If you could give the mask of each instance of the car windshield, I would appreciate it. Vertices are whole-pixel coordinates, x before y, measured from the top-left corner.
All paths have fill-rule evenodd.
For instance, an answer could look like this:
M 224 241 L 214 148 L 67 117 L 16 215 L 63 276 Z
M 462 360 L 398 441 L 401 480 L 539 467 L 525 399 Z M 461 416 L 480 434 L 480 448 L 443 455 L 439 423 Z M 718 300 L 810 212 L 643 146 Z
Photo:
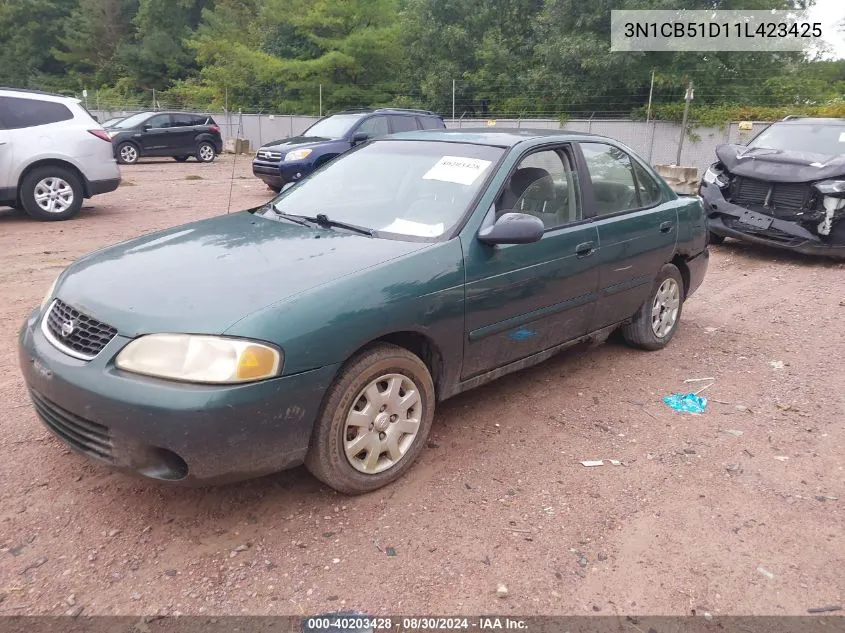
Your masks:
M 767 148 L 788 151 L 804 152 L 825 155 L 845 155 L 845 126 L 839 125 L 808 123 L 789 123 L 787 124 L 774 124 L 764 131 L 749 144 L 749 148 Z
M 114 125 L 115 128 L 122 129 L 126 129 L 135 127 L 140 124 L 149 117 L 149 113 L 139 113 L 126 118 Z
M 115 125 L 119 122 L 123 120 L 122 116 L 117 118 L 115 118 L 109 119 L 102 123 L 103 128 L 104 127 L 111 127 Z
M 363 114 L 339 114 L 331 116 L 319 121 L 310 127 L 304 132 L 303 136 L 330 138 L 342 138 L 352 127 L 356 123 L 360 120 Z
M 366 145 L 329 163 L 323 168 L 278 196 L 272 203 L 277 212 L 313 218 L 322 213 L 330 220 L 372 229 L 377 237 L 408 238 L 419 240 L 433 240 L 446 233 L 457 224 L 503 153 L 503 148 L 446 142 L 383 140 Z

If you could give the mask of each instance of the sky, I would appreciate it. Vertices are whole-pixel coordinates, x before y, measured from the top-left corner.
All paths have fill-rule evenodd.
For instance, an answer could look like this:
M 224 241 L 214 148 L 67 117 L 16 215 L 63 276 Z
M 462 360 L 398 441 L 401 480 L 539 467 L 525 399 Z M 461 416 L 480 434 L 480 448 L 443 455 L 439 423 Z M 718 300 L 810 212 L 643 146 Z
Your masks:
M 845 31 L 837 30 L 839 25 L 845 20 L 845 0 L 816 0 L 815 6 L 808 11 L 809 22 L 821 22 L 824 42 L 833 49 L 826 57 L 830 59 L 845 59 Z

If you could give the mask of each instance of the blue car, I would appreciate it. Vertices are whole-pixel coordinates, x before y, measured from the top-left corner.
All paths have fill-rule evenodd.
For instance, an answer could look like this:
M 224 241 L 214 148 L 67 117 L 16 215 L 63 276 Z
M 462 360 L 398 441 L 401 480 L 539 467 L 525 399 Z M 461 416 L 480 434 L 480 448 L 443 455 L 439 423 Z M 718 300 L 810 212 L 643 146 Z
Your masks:
M 260 147 L 253 162 L 253 174 L 262 180 L 275 192 L 281 191 L 285 184 L 296 182 L 327 162 L 365 141 L 393 133 L 433 129 L 446 129 L 443 117 L 429 111 L 386 108 L 374 109 L 346 110 L 321 119 L 305 131 L 302 136 L 270 142 Z

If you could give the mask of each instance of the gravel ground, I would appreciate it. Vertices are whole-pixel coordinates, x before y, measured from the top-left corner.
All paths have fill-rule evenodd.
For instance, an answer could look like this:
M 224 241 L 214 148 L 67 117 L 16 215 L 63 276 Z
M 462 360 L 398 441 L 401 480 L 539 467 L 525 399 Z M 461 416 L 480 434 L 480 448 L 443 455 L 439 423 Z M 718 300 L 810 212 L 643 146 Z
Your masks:
M 614 343 L 570 353 L 449 400 L 438 409 L 429 445 L 414 468 L 398 483 L 363 497 L 345 498 L 321 486 L 302 469 L 214 490 L 167 487 L 111 472 L 68 450 L 39 423 L 27 398 L 17 363 L 15 334 L 60 269 L 85 252 L 154 230 L 226 212 L 231 182 L 233 210 L 266 202 L 270 192 L 250 176 L 248 159 L 226 157 L 209 166 L 165 160 L 124 168 L 124 184 L 117 192 L 92 199 L 76 219 L 63 223 L 37 223 L 11 210 L 0 210 L 0 483 L 0 614 L 174 614 L 305 614 L 355 608 L 375 613 L 628 614 L 802 614 L 810 607 L 845 603 L 845 459 L 845 337 L 845 266 L 731 243 L 714 248 L 706 284 L 685 308 L 682 326 L 668 349 L 648 354 Z M 704 386 L 684 379 L 714 377 L 706 415 L 677 414 L 661 402 L 662 395 Z M 621 466 L 583 467 L 587 459 L 620 459 Z

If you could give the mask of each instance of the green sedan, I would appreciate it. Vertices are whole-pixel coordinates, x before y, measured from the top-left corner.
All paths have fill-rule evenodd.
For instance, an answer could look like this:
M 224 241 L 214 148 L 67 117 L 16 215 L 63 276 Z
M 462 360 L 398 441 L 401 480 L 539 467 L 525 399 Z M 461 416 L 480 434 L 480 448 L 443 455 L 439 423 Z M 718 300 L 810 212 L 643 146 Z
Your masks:
M 649 351 L 664 347 L 677 331 L 684 301 L 700 286 L 708 266 L 707 233 L 699 198 L 677 196 L 649 166 L 626 147 L 608 138 L 559 132 L 454 130 L 410 132 L 363 144 L 289 188 L 263 207 L 192 223 L 128 241 L 85 256 L 63 272 L 19 332 L 20 363 L 37 415 L 61 440 L 98 461 L 157 480 L 201 484 L 254 477 L 302 464 L 327 485 L 350 495 L 374 490 L 400 477 L 423 451 L 439 401 L 542 360 L 581 341 L 601 341 L 618 328 L 630 344 Z

